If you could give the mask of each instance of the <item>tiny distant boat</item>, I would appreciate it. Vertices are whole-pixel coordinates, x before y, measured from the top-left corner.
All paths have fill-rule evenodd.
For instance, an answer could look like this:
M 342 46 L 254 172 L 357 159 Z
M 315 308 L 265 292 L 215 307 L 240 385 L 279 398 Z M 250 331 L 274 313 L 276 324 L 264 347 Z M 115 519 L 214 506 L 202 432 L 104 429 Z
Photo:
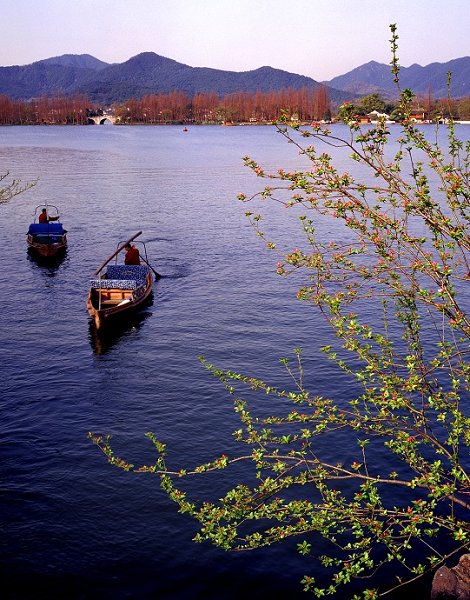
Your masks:
M 108 258 L 94 274 L 97 278 L 91 279 L 87 302 L 87 308 L 89 315 L 93 318 L 97 330 L 101 329 L 105 324 L 126 316 L 143 307 L 150 299 L 152 292 L 153 280 L 152 271 L 158 276 L 142 255 L 140 258 L 147 264 L 137 264 L 127 265 L 117 264 L 117 256 L 132 241 L 143 232 L 139 232 L 128 241 L 119 245 L 117 250 Z M 115 256 L 116 264 L 108 264 Z M 141 242 L 144 250 L 146 256 L 145 244 Z
M 57 207 L 50 205 L 39 205 L 35 210 L 35 215 L 34 222 L 29 225 L 27 236 L 27 244 L 30 250 L 39 256 L 45 258 L 56 257 L 65 251 L 67 244 L 67 232 L 59 221 L 59 216 Z
M 186 127 L 184 127 L 183 130 L 183 132 L 188 132 L 188 128 Z

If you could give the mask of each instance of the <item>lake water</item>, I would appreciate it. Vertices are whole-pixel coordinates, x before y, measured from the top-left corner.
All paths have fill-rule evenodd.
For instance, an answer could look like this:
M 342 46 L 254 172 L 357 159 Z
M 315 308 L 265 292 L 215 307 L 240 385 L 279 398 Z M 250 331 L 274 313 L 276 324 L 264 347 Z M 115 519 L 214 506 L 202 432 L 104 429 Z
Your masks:
M 304 573 L 315 574 L 313 565 L 286 545 L 249 554 L 230 554 L 190 541 L 197 529 L 188 516 L 180 515 L 159 487 L 158 477 L 126 473 L 112 467 L 86 437 L 88 431 L 112 435 L 118 452 L 137 465 L 155 459 L 145 432 L 152 431 L 168 445 L 168 464 L 179 468 L 238 451 L 231 434 L 239 426 L 227 394 L 198 361 L 199 354 L 219 366 L 249 373 L 288 386 L 278 359 L 303 346 L 309 387 L 319 393 L 346 396 L 349 383 L 317 351 L 331 336 L 314 310 L 295 300 L 295 282 L 275 275 L 276 254 L 268 252 L 249 226 L 237 194 L 254 192 L 265 185 L 242 165 L 245 153 L 267 166 L 290 168 L 303 162 L 271 127 L 192 127 L 186 134 L 181 127 L 22 127 L 0 128 L 0 169 L 25 182 L 40 177 L 36 187 L 0 207 L 2 308 L 0 315 L 2 342 L 0 404 L 1 408 L 0 575 L 3 597 L 13 600 L 40 599 L 166 599 L 305 598 L 299 582 Z M 141 229 L 151 263 L 163 277 L 155 283 L 153 304 L 126 326 L 107 336 L 96 336 L 85 308 L 89 277 L 118 244 Z M 68 253 L 60 264 L 44 267 L 26 253 L 26 232 L 36 206 L 45 202 L 57 205 L 69 239 Z M 283 208 L 273 207 L 270 215 L 273 232 L 289 246 L 299 229 Z M 204 497 L 214 481 L 209 476 L 196 481 L 196 496 Z

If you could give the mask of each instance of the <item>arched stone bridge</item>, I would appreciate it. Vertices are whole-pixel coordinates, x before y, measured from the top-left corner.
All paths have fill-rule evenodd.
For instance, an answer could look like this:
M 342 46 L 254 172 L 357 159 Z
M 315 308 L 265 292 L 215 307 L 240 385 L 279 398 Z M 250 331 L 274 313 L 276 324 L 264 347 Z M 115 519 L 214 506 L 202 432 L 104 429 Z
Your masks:
M 106 122 L 107 121 L 114 125 L 115 124 L 117 119 L 114 116 L 110 115 L 101 115 L 97 116 L 89 116 L 88 119 L 90 124 L 93 123 L 99 125 L 105 124 Z

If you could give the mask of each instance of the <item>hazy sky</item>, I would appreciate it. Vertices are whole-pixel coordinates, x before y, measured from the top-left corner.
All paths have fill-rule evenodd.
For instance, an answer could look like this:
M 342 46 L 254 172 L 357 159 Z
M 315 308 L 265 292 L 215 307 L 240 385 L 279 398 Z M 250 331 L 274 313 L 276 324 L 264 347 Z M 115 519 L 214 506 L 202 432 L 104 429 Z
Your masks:
M 1 33 L 0 66 L 21 65 L 63 54 L 90 54 L 105 62 L 123 62 L 142 52 L 150 51 L 194 67 L 206 67 L 234 71 L 247 71 L 266 65 L 311 77 L 319 81 L 328 80 L 372 60 L 384 63 L 390 63 L 389 23 L 398 23 L 400 65 L 407 67 L 414 63 L 425 65 L 470 55 L 470 2 L 466 0 L 92 0 L 0 0 Z

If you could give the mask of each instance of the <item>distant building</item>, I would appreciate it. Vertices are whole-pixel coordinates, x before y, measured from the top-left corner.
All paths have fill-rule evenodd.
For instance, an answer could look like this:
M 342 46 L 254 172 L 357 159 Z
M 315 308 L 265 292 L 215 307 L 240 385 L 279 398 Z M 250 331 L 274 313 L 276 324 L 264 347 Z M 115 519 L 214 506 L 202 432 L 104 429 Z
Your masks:
M 394 121 L 390 121 L 390 117 L 389 115 L 385 113 L 381 113 L 375 110 L 373 111 L 372 111 L 366 115 L 368 122 L 373 123 L 377 123 L 380 121 L 388 123 L 392 122 Z
M 424 111 L 415 111 L 410 114 L 409 120 L 419 123 L 427 122 L 425 118 L 425 114 Z

